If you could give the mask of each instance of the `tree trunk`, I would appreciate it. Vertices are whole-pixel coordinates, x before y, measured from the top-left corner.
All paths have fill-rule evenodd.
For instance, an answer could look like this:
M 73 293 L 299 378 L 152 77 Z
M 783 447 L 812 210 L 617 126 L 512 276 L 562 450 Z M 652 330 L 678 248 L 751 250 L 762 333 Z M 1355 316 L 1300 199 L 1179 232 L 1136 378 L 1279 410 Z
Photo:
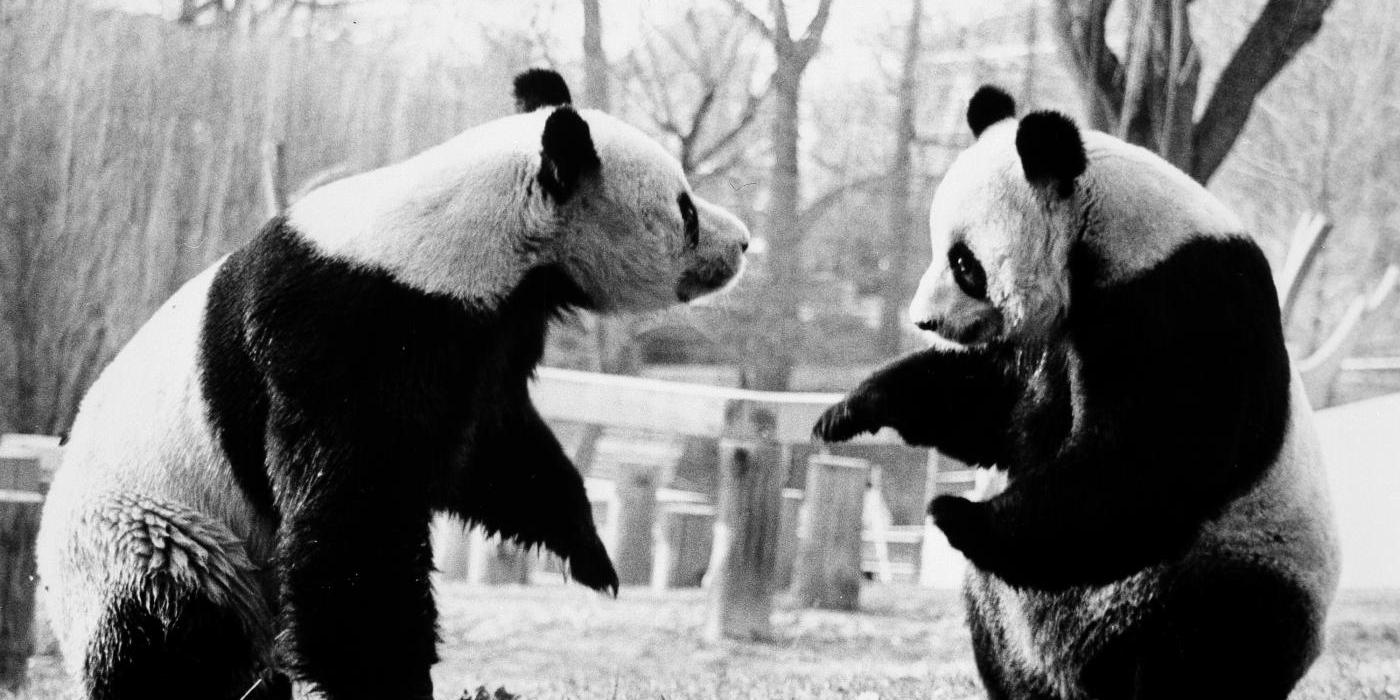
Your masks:
M 787 391 L 796 357 L 794 345 L 800 343 L 801 327 L 798 318 L 799 289 L 802 265 L 797 218 L 800 192 L 798 148 L 802 68 L 779 52 L 779 65 L 773 77 L 775 98 L 771 138 L 774 158 L 770 179 L 770 198 L 765 224 L 768 251 L 766 255 L 768 272 L 757 330 L 759 347 L 747 354 L 750 363 L 746 373 L 748 388 L 771 391 Z
M 1320 29 L 1323 16 L 1334 0 L 1269 0 L 1221 73 L 1199 120 L 1193 120 L 1200 80 L 1200 59 L 1190 31 L 1187 0 L 1142 0 L 1132 6 L 1127 54 L 1119 59 L 1107 45 L 1105 26 L 1112 0 L 1059 0 L 1055 4 L 1055 20 L 1063 48 L 1078 77 L 1091 127 L 1118 134 L 1127 140 L 1153 150 L 1203 183 L 1208 182 L 1242 132 L 1257 96 Z
M 913 0 L 911 17 L 908 25 L 902 72 L 899 88 L 893 159 L 889 178 L 890 190 L 887 229 L 890 240 L 886 253 L 887 266 L 882 293 L 882 302 L 878 341 L 878 354 L 888 357 L 898 355 L 902 347 L 903 327 L 901 311 L 909 294 L 905 283 L 912 239 L 916 229 L 911 211 L 910 194 L 912 145 L 916 137 L 914 119 L 917 96 L 917 74 L 921 40 L 920 29 L 922 13 L 922 0 Z
M 610 111 L 609 75 L 607 59 L 602 44 L 602 24 L 600 6 L 600 0 L 582 0 L 584 19 L 583 43 L 585 78 L 585 105 L 604 111 Z

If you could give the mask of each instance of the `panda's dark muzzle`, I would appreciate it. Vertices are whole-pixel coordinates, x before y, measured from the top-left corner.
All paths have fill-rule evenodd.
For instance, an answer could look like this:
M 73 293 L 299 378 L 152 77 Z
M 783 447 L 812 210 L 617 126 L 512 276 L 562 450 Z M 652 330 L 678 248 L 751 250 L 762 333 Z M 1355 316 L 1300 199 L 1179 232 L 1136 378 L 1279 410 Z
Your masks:
M 735 277 L 738 269 L 721 260 L 717 260 L 692 266 L 682 274 L 676 286 L 676 295 L 678 300 L 685 303 L 720 289 Z

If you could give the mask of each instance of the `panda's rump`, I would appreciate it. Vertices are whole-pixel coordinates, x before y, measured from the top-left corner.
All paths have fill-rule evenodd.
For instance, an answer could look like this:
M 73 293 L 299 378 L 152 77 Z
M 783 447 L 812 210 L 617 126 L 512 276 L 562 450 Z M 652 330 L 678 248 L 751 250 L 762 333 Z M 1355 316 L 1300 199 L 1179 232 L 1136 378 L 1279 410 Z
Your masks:
M 171 567 L 193 561 L 223 572 L 231 585 L 245 572 L 255 571 L 268 554 L 272 532 L 248 505 L 210 431 L 199 386 L 196 351 L 205 302 L 216 265 L 182 287 L 134 336 L 101 374 L 85 396 L 67 442 L 63 461 L 46 499 L 39 536 L 39 571 L 68 663 L 76 663 L 112 591 L 149 573 L 150 559 L 128 555 L 153 543 L 168 547 Z M 136 537 L 139 532 L 156 533 L 149 537 Z

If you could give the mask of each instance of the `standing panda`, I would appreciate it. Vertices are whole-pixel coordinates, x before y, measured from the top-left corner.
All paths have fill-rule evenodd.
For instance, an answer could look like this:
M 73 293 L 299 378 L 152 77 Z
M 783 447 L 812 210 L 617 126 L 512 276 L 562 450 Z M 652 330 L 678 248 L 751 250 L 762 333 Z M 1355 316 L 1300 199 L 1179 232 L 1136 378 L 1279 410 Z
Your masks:
M 437 658 L 428 523 L 443 510 L 525 544 L 543 546 L 564 558 L 574 579 L 594 589 L 616 591 L 618 579 L 595 530 L 582 480 L 529 399 L 526 384 L 542 355 L 549 319 L 572 309 L 611 311 L 661 308 L 718 290 L 741 273 L 749 233 L 735 217 L 692 194 L 679 164 L 640 132 L 601 112 L 573 110 L 565 82 L 553 72 L 531 71 L 515 79 L 518 114 L 485 124 L 406 161 L 319 188 L 267 224 L 255 239 L 179 289 L 106 368 L 83 402 L 43 515 L 38 562 L 65 657 L 90 698 L 288 698 L 291 676 L 333 699 L 432 698 L 430 668 Z
M 1276 295 L 1266 258 L 1229 212 L 1192 179 L 1146 150 L 1097 132 L 1081 133 L 1064 115 L 1037 111 L 1017 121 L 1010 96 L 984 87 L 969 104 L 968 121 L 978 141 L 953 163 L 935 196 L 929 213 L 935 256 L 910 307 L 916 325 L 937 335 L 936 344 L 879 370 L 820 418 L 814 433 L 831 442 L 892 426 L 905 440 L 977 465 L 996 465 L 1008 475 L 1005 489 L 982 503 L 941 495 L 929 507 L 936 524 L 971 563 L 965 591 L 977 665 L 991 699 L 1285 698 L 1321 650 L 1325 614 L 1337 584 L 1338 552 L 1310 410 L 1285 350 Z

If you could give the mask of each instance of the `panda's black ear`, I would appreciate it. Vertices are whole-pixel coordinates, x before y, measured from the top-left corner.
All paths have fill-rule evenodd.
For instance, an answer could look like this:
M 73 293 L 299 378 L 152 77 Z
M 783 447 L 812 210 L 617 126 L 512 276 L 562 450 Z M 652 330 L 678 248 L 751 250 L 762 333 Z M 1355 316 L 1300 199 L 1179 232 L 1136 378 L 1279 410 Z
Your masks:
M 998 87 L 991 85 L 985 85 L 978 89 L 969 102 L 966 115 L 967 121 L 975 138 L 979 136 L 989 126 L 1002 120 L 1014 117 L 1016 106 L 1013 98 Z
M 513 93 L 517 112 L 523 113 L 530 112 L 542 107 L 557 106 L 572 103 L 571 94 L 563 78 L 557 72 L 547 69 L 533 68 L 521 73 L 513 79 Z
M 601 164 L 593 142 L 588 124 L 572 107 L 558 107 L 546 120 L 542 135 L 541 165 L 537 180 L 548 195 L 558 203 L 567 200 L 577 188 L 581 178 L 598 170 Z
M 1032 185 L 1052 190 L 1061 197 L 1067 197 L 1073 192 L 1075 180 L 1087 169 L 1087 159 L 1081 135 L 1075 123 L 1064 115 L 1054 111 L 1040 111 L 1029 114 L 1020 121 L 1015 142 L 1025 176 Z

